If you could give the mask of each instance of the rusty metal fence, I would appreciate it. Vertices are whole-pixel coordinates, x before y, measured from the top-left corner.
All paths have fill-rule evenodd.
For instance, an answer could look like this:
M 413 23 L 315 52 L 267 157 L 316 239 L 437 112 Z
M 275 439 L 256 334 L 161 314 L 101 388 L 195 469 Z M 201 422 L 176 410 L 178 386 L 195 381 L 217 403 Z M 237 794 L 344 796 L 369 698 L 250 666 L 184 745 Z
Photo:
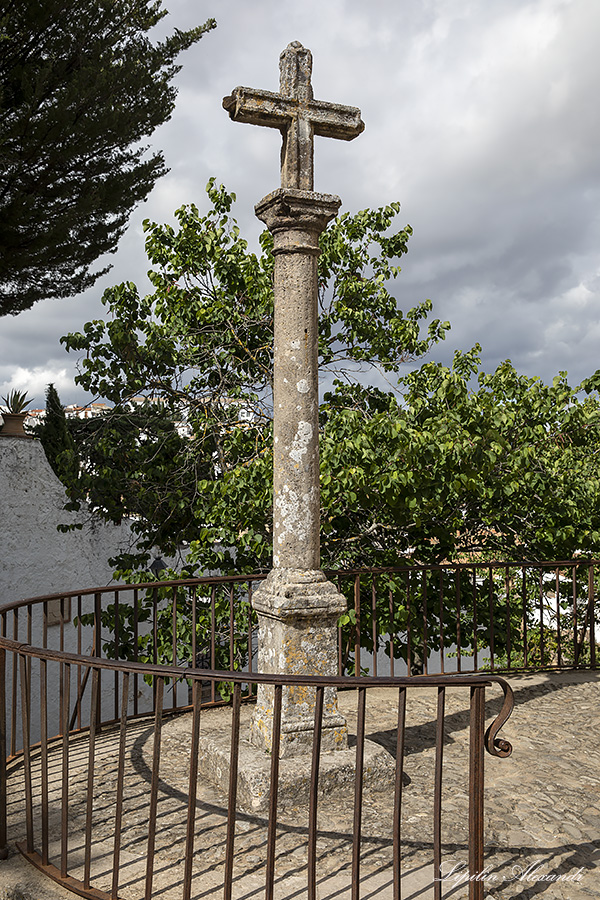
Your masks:
M 51 876 L 87 897 L 119 897 L 123 830 L 123 759 L 135 723 L 152 728 L 153 748 L 148 780 L 149 804 L 145 833 L 136 837 L 146 859 L 143 896 L 152 897 L 160 768 L 162 722 L 181 713 L 188 716 L 192 749 L 200 734 L 200 710 L 226 704 L 233 708 L 230 771 L 235 772 L 241 701 L 252 700 L 259 682 L 272 680 L 277 698 L 294 679 L 271 678 L 255 673 L 256 626 L 251 606 L 252 594 L 262 576 L 241 576 L 129 585 L 29 599 L 0 608 L 0 852 L 9 839 L 25 838 L 20 850 Z M 495 737 L 511 710 L 511 691 L 497 674 L 541 668 L 596 667 L 597 582 L 600 572 L 595 561 L 573 560 L 548 563 L 486 563 L 329 573 L 349 599 L 349 612 L 339 624 L 338 679 L 299 679 L 320 694 L 328 684 L 356 691 L 356 776 L 353 802 L 351 882 L 353 899 L 359 897 L 363 791 L 364 715 L 370 690 L 386 687 L 396 692 L 397 714 L 393 809 L 391 813 L 393 897 L 401 897 L 403 774 L 406 697 L 427 687 L 437 690 L 432 817 L 434 864 L 438 866 L 441 852 L 442 792 L 446 693 L 470 686 L 469 805 L 467 820 L 470 871 L 481 871 L 483 847 L 483 754 L 508 755 L 510 748 Z M 117 764 L 110 811 L 112 848 L 108 888 L 106 871 L 95 888 L 95 784 L 99 735 L 114 734 Z M 188 761 L 181 897 L 193 897 L 196 751 Z M 320 720 L 317 715 L 306 834 L 308 891 L 315 897 Z M 72 847 L 69 777 L 74 748 L 85 745 L 87 756 L 80 822 L 83 844 Z M 231 898 L 236 841 L 236 784 L 232 774 L 225 812 L 223 895 Z M 273 898 L 275 850 L 279 824 L 275 789 L 266 821 L 268 851 L 264 879 L 266 898 Z M 25 835 L 7 835 L 8 792 L 18 782 L 25 815 Z M 496 683 L 505 693 L 504 706 L 486 733 L 484 725 L 484 691 Z M 272 755 L 271 785 L 277 785 L 279 776 L 277 753 Z M 470 897 L 481 897 L 482 883 L 469 883 Z
M 346 877 L 353 900 L 361 896 L 361 872 L 365 723 L 370 690 L 386 688 L 393 692 L 397 709 L 394 773 L 389 785 L 394 796 L 388 828 L 393 837 L 389 871 L 394 899 L 402 897 L 403 873 L 402 826 L 407 695 L 433 687 L 437 693 L 431 820 L 434 872 L 441 872 L 443 806 L 442 801 L 446 694 L 458 689 L 469 688 L 468 809 L 464 825 L 471 875 L 484 871 L 483 791 L 485 750 L 495 756 L 509 756 L 510 745 L 496 736 L 512 710 L 511 688 L 498 677 L 469 676 L 360 678 L 279 677 L 125 662 L 38 648 L 6 638 L 0 638 L 0 848 L 15 840 L 22 854 L 47 875 L 80 895 L 96 899 L 121 897 L 122 882 L 148 900 L 155 895 L 157 870 L 165 866 L 157 836 L 161 831 L 161 804 L 165 794 L 161 732 L 175 707 L 164 700 L 175 684 L 185 684 L 191 695 L 185 721 L 190 748 L 183 777 L 187 799 L 179 814 L 182 838 L 182 873 L 173 895 L 189 900 L 205 885 L 205 875 L 198 865 L 197 795 L 202 727 L 203 685 L 210 681 L 213 696 L 226 681 L 231 690 L 229 789 L 222 813 L 225 845 L 221 873 L 221 897 L 232 898 L 235 884 L 237 796 L 242 697 L 259 683 L 274 684 L 274 750 L 270 758 L 270 796 L 264 823 L 266 831 L 266 859 L 262 869 L 265 897 L 272 900 L 275 891 L 278 831 L 279 739 L 282 692 L 292 685 L 308 686 L 316 696 L 308 804 L 305 813 L 306 886 L 310 900 L 317 897 L 320 784 L 320 744 L 324 690 L 332 685 L 355 692 L 356 716 L 351 828 L 351 860 Z M 152 731 L 146 805 L 142 797 L 131 799 L 124 786 L 132 753 L 129 735 L 136 722 L 135 704 L 131 689 L 135 679 L 151 681 L 152 710 L 149 718 L 137 718 Z M 504 699 L 500 711 L 485 731 L 485 692 L 492 684 L 501 687 Z M 133 877 L 123 861 L 123 847 L 133 836 L 144 871 Z M 7 802 L 24 806 L 23 834 L 7 834 Z M 81 714 L 81 685 L 90 683 L 90 703 L 85 715 Z M 468 889 L 471 900 L 482 898 L 483 884 L 474 878 Z M 57 721 L 51 724 L 54 693 L 49 684 L 58 684 Z M 31 734 L 34 706 L 39 707 L 39 736 Z M 106 768 L 106 746 L 110 746 L 112 783 Z M 6 700 L 12 689 L 20 699 L 7 707 Z M 15 728 L 20 729 L 22 749 L 16 752 Z M 434 883 L 434 897 L 441 898 L 441 882 Z M 109 694 L 110 704 L 101 704 L 102 694 Z M 138 812 L 140 805 L 146 809 L 140 821 Z

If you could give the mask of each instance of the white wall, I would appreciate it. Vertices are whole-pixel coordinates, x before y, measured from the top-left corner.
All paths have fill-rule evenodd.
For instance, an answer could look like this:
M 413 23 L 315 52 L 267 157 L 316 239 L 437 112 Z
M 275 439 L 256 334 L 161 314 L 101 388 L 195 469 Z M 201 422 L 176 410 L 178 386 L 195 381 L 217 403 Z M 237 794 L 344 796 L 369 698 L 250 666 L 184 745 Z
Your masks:
M 112 579 L 112 569 L 107 560 L 130 546 L 130 530 L 126 523 L 116 526 L 94 522 L 85 510 L 75 513 L 63 511 L 67 497 L 64 488 L 47 461 L 39 440 L 15 437 L 2 437 L 0 432 L 0 607 L 11 601 L 54 592 L 109 585 Z M 64 533 L 56 530 L 58 524 L 82 523 L 83 529 Z

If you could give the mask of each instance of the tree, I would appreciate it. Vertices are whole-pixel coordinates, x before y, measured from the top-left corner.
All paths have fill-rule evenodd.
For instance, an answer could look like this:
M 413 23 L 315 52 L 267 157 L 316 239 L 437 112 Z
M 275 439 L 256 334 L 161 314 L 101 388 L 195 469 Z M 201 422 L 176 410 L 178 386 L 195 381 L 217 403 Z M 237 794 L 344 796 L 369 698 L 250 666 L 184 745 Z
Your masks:
M 517 374 L 508 360 L 491 375 L 480 372 L 479 348 L 456 355 L 452 368 L 430 361 L 402 375 L 402 363 L 424 356 L 449 326 L 434 319 L 422 333 L 431 304 L 427 301 L 403 314 L 386 286 L 401 270 L 391 262 L 406 253 L 410 229 L 393 230 L 398 203 L 388 207 L 339 217 L 322 236 L 320 264 L 320 364 L 330 384 L 321 411 L 322 560 L 325 567 L 394 565 L 407 556 L 424 563 L 455 559 L 467 553 L 545 559 L 600 549 L 600 485 L 597 448 L 600 435 L 599 372 L 578 388 L 570 388 L 563 372 L 550 385 Z M 250 253 L 230 215 L 233 196 L 209 183 L 212 209 L 203 217 L 194 206 L 178 210 L 178 229 L 145 222 L 154 293 L 142 298 L 131 282 L 108 290 L 104 296 L 111 320 L 87 323 L 83 332 L 62 338 L 69 350 L 86 353 L 77 382 L 86 389 L 112 400 L 116 409 L 77 437 L 90 474 L 95 508 L 116 517 L 134 511 L 142 552 L 157 544 L 169 554 L 181 540 L 191 543 L 191 560 L 204 570 L 257 571 L 271 565 L 271 405 L 272 263 L 270 234 L 261 235 L 261 256 Z M 127 409 L 129 398 L 144 392 L 160 400 L 160 417 L 154 401 L 135 423 Z M 166 452 L 165 421 L 184 421 L 190 435 Z M 395 390 L 387 392 L 365 383 L 356 366 L 385 373 Z M 227 550 L 235 546 L 235 562 Z
M 76 445 L 69 429 L 64 409 L 53 383 L 49 383 L 46 392 L 46 410 L 44 420 L 34 428 L 34 434 L 40 440 L 48 461 L 51 467 L 59 479 L 66 485 L 76 484 L 79 477 L 79 461 Z
M 270 234 L 262 234 L 260 256 L 250 252 L 230 214 L 234 196 L 210 182 L 207 190 L 213 207 L 203 217 L 194 205 L 177 210 L 178 229 L 146 222 L 146 248 L 152 267 L 153 294 L 142 298 L 132 282 L 105 291 L 103 299 L 111 319 L 86 323 L 83 332 L 62 338 L 69 350 L 86 353 L 77 380 L 82 387 L 116 404 L 109 416 L 78 437 L 84 458 L 91 458 L 102 446 L 107 466 L 94 459 L 96 508 L 122 514 L 134 509 L 143 551 L 158 543 L 167 554 L 181 541 L 196 542 L 198 564 L 212 569 L 233 564 L 225 548 L 235 546 L 237 568 L 268 568 L 271 554 L 271 507 L 270 468 L 273 276 Z M 419 358 L 444 335 L 448 325 L 435 320 L 424 326 L 432 304 L 427 300 L 403 314 L 386 286 L 401 270 L 392 263 L 407 252 L 410 228 L 392 229 L 400 204 L 339 217 L 321 238 L 320 279 L 320 360 L 325 373 L 334 372 L 341 384 L 360 368 L 392 374 L 403 360 Z M 162 437 L 149 418 L 136 445 L 117 431 L 116 423 L 128 422 L 130 398 L 146 393 L 175 421 L 183 419 L 191 435 L 163 467 L 130 465 L 130 453 L 156 454 L 151 459 L 162 460 Z M 165 506 L 157 516 L 155 485 L 160 484 Z M 178 525 L 169 531 L 160 525 L 169 519 Z
M 449 324 L 427 320 L 432 305 L 427 300 L 403 314 L 388 287 L 401 270 L 393 262 L 407 252 L 411 228 L 396 229 L 397 203 L 384 208 L 339 216 L 322 236 L 319 264 L 320 364 L 328 387 L 321 408 L 322 567 L 326 568 L 393 566 L 405 562 L 433 563 L 470 557 L 541 560 L 600 550 L 600 482 L 597 451 L 600 435 L 600 371 L 574 389 L 561 372 L 550 385 L 519 375 L 507 360 L 492 375 L 481 372 L 478 347 L 456 354 L 451 368 L 431 361 L 416 365 L 444 336 Z M 250 253 L 230 213 L 234 196 L 210 182 L 207 190 L 213 207 L 203 216 L 194 205 L 177 210 L 178 228 L 145 222 L 153 293 L 142 298 L 132 282 L 105 291 L 108 320 L 88 322 L 81 332 L 62 338 L 69 351 L 83 353 L 78 384 L 116 404 L 110 415 L 82 426 L 76 436 L 86 475 L 70 488 L 72 498 L 89 497 L 96 512 L 114 519 L 132 512 L 139 537 L 139 556 L 120 560 L 123 569 L 144 567 L 152 545 L 171 555 L 182 540 L 190 545 L 186 571 L 256 572 L 270 569 L 272 500 L 271 407 L 273 268 L 270 234 L 262 234 L 260 255 Z M 403 633 L 409 614 L 404 586 L 390 575 L 389 586 L 398 598 L 391 621 L 386 589 L 380 591 L 379 632 Z M 433 625 L 430 648 L 444 629 L 450 645 L 457 629 L 452 609 L 441 624 L 433 585 L 426 598 Z M 370 600 L 363 615 L 362 645 L 371 650 Z M 369 384 L 368 371 L 388 377 L 388 392 Z M 472 638 L 473 619 L 465 602 L 464 642 Z M 416 588 L 411 599 L 422 623 L 423 592 Z M 133 418 L 130 400 L 141 393 L 149 398 Z M 484 641 L 489 595 L 477 624 Z M 468 596 L 489 589 L 474 579 Z M 413 360 L 411 372 L 401 367 Z
M 16 314 L 44 298 L 72 296 L 93 284 L 108 269 L 90 270 L 99 256 L 114 251 L 134 206 L 146 197 L 157 179 L 167 171 L 161 152 L 148 156 L 140 142 L 171 116 L 177 92 L 171 81 L 180 68 L 174 60 L 215 25 L 214 19 L 187 31 L 179 31 L 155 44 L 147 34 L 168 12 L 155 0 L 0 0 L 0 269 L 0 314 Z

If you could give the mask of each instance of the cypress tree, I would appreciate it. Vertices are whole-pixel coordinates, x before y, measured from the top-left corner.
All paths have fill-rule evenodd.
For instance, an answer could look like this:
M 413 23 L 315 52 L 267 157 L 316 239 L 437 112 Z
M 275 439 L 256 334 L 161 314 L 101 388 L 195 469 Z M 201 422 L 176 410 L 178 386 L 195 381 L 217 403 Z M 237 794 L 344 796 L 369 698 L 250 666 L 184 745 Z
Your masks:
M 44 420 L 36 429 L 36 435 L 40 440 L 49 463 L 55 473 L 67 488 L 71 486 L 78 480 L 79 472 L 79 459 L 75 442 L 69 428 L 64 409 L 54 385 L 50 382 L 46 391 L 46 414 Z

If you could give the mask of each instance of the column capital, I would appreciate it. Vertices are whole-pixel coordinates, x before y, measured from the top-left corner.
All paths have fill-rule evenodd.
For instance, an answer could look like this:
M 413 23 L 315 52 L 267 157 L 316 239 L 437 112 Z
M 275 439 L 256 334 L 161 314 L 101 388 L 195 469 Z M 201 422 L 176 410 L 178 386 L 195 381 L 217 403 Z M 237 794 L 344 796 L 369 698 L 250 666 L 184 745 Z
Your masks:
M 302 232 L 310 234 L 314 241 L 337 214 L 341 205 L 341 199 L 335 195 L 331 195 L 291 188 L 280 188 L 266 195 L 255 207 L 255 214 L 276 238 L 280 232 L 292 231 L 297 233 Z M 283 247 L 277 246 L 280 242 L 276 240 L 275 252 L 294 252 L 293 246 Z M 315 244 L 317 251 L 319 244 Z

